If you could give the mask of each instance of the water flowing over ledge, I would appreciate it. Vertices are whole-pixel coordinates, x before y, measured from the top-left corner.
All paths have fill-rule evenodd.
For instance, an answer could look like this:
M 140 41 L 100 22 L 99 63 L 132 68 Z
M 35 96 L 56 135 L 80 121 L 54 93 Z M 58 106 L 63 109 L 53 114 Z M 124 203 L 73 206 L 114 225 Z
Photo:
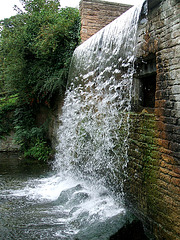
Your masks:
M 127 154 L 128 143 L 127 142 L 129 131 L 129 117 L 128 113 L 131 109 L 131 98 L 132 82 L 134 71 L 134 64 L 136 48 L 136 37 L 139 18 L 143 2 L 133 7 L 82 44 L 75 50 L 72 61 L 69 74 L 69 88 L 67 92 L 63 109 L 63 113 L 60 117 L 62 124 L 58 131 L 58 143 L 55 167 L 67 174 L 73 175 L 94 181 L 107 186 L 112 190 L 115 189 L 123 196 L 123 177 L 128 159 Z
M 131 109 L 131 93 L 136 47 L 136 36 L 139 18 L 143 2 L 139 6 L 134 7 L 82 44 L 75 50 L 69 76 L 69 87 L 67 91 L 62 113 L 60 117 L 61 125 L 58 130 L 58 142 L 56 158 L 54 165 L 55 172 L 49 177 L 16 182 L 15 186 L 11 187 L 11 178 L 9 188 L 1 191 L 0 202 L 4 203 L 3 211 L 4 217 L 0 226 L 2 236 L 8 240 L 12 237 L 27 239 L 73 239 L 106 240 L 123 226 L 127 220 L 126 211 L 123 205 L 123 180 L 128 159 L 127 152 L 128 147 L 129 119 L 128 113 Z M 8 224 L 14 226 L 19 212 L 19 208 L 23 214 L 18 219 L 18 225 L 9 234 L 4 227 Z M 14 205 L 13 213 L 10 219 L 6 210 L 13 199 Z

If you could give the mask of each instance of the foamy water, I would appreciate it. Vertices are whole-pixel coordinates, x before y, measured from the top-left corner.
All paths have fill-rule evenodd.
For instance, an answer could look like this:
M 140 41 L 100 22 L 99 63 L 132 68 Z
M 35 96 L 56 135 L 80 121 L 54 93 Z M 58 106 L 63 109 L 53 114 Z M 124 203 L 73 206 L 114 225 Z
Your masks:
M 136 48 L 136 36 L 139 17 L 144 0 L 140 5 L 132 8 L 78 47 L 74 52 L 69 77 L 69 87 L 67 91 L 61 116 L 59 116 L 61 124 L 58 130 L 58 142 L 56 158 L 54 165 L 54 172 L 49 176 L 39 178 L 31 177 L 25 179 L 20 176 L 16 179 L 12 179 L 10 175 L 0 175 L 2 182 L 0 204 L 1 212 L 0 235 L 2 239 L 46 239 L 50 240 L 61 239 L 100 240 L 106 240 L 123 226 L 127 219 L 126 212 L 123 202 L 123 185 L 128 159 L 129 113 L 131 109 L 132 86 Z

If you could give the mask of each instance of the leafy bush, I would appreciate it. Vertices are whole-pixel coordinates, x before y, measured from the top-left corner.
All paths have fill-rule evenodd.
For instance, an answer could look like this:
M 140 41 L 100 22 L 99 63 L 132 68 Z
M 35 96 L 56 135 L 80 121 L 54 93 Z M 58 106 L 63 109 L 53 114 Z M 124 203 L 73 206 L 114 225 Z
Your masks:
M 28 157 L 37 158 L 37 160 L 47 160 L 50 156 L 51 151 L 50 150 L 50 144 L 48 144 L 49 141 L 47 137 L 47 132 L 48 122 L 46 122 L 42 125 L 39 128 L 36 124 L 35 119 L 36 113 L 39 109 L 32 108 L 32 106 L 28 104 L 24 104 L 16 108 L 14 115 L 15 116 L 14 120 L 15 130 L 15 140 L 21 147 L 21 149 L 24 153 L 25 157 L 30 156 Z
M 33 158 L 41 162 L 46 162 L 50 158 L 52 153 L 52 149 L 46 144 L 48 143 L 39 139 L 37 139 L 35 144 L 26 151 L 25 151 L 24 155 L 27 159 L 27 157 Z
M 68 73 L 72 54 L 74 50 L 79 43 L 80 21 L 79 10 L 72 8 L 60 8 L 59 0 L 21 0 L 25 11 L 19 11 L 17 15 L 0 21 L 0 92 L 7 91 L 18 95 L 18 101 L 16 104 L 14 117 L 11 120 L 11 127 L 13 124 L 15 131 L 15 139 L 20 145 L 26 156 L 30 156 L 39 160 L 47 160 L 50 153 L 47 135 L 47 122 L 39 127 L 36 122 L 36 116 L 39 110 L 40 106 L 44 105 L 51 108 L 51 104 L 57 94 L 63 96 L 66 86 Z M 7 108 L 12 109 L 6 103 L 0 111 L 0 134 L 6 134 L 10 129 L 4 120 L 6 116 L 9 122 L 10 118 L 4 112 L 8 113 Z
M 44 102 L 57 92 L 63 93 L 66 86 L 68 72 L 72 54 L 79 42 L 80 19 L 78 10 L 73 8 L 60 9 L 58 1 L 48 0 L 23 0 L 24 8 L 26 12 L 1 21 L 0 46 L 0 79 L 4 84 L 5 88 L 18 92 L 23 102 L 29 102 L 33 99 L 39 102 Z
M 5 137 L 5 135 L 8 135 L 11 130 L 12 130 L 14 125 L 13 126 L 14 120 L 14 115 L 13 113 L 17 105 L 18 96 L 16 93 L 15 95 L 7 96 L 9 97 L 4 97 L 0 98 L 0 139 L 6 138 Z

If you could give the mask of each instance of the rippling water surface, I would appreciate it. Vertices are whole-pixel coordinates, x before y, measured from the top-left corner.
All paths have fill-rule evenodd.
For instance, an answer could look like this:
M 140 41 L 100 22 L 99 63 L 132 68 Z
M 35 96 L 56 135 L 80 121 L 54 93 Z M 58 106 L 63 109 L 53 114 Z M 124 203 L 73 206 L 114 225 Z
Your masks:
M 52 173 L 51 171 L 46 168 L 35 165 L 30 165 L 24 164 L 18 159 L 18 155 L 14 155 L 8 156 L 1 153 L 0 160 L 0 239 L 15 239 L 19 240 L 45 239 L 83 239 L 107 239 L 120 228 L 122 227 L 126 220 L 126 213 L 124 207 L 117 204 L 109 193 L 107 189 L 101 186 L 95 186 L 90 183 L 83 181 L 79 181 L 70 177 Z
M 74 53 L 69 79 L 72 84 L 66 95 L 60 118 L 61 125 L 58 130 L 58 142 L 56 158 L 53 171 L 34 164 L 26 165 L 15 156 L 0 155 L 0 239 L 31 240 L 36 239 L 99 240 L 106 240 L 123 226 L 126 221 L 126 213 L 123 203 L 123 181 L 128 160 L 127 152 L 128 146 L 129 122 L 129 112 L 131 108 L 131 92 L 134 69 L 136 37 L 138 22 L 142 4 L 131 9 L 77 48 Z

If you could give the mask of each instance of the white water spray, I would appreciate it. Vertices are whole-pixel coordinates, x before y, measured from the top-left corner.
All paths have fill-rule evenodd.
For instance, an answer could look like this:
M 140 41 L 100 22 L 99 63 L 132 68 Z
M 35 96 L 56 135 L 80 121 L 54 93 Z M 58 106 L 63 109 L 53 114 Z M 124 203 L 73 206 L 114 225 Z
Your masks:
M 60 117 L 62 124 L 58 131 L 58 138 L 59 144 L 57 148 L 56 163 L 56 167 L 66 175 L 68 174 L 88 179 L 97 182 L 122 193 L 122 187 L 124 170 L 128 160 L 127 152 L 128 146 L 129 122 L 129 115 L 128 113 L 131 109 L 131 92 L 134 70 L 137 30 L 139 17 L 144 0 L 140 5 L 133 7 L 129 10 L 89 39 L 77 48 L 74 53 L 69 78 L 70 87 L 67 92 L 63 109 L 63 113 Z
M 40 239 L 68 239 L 106 240 L 126 223 L 126 213 L 123 203 L 123 177 L 128 160 L 127 149 L 128 151 L 129 117 L 128 113 L 131 109 L 131 92 L 134 68 L 136 45 L 136 37 L 139 17 L 143 2 L 139 5 L 132 8 L 81 45 L 75 50 L 70 70 L 69 81 L 70 86 L 67 91 L 62 115 L 60 117 L 61 125 L 58 130 L 58 142 L 56 158 L 54 165 L 56 171 L 51 177 L 39 179 L 33 179 L 26 182 L 21 181 L 15 185 L 14 189 L 7 189 L 1 192 L 2 199 L 11 198 L 21 211 L 23 220 L 19 220 L 20 224 L 9 234 L 3 229 L 7 224 L 5 219 L 1 229 L 3 236 L 11 236 L 5 239 L 12 239 L 11 234 L 16 236 L 16 239 Z M 2 210 L 4 214 L 8 216 L 7 208 L 12 205 L 5 201 Z M 19 210 L 16 210 L 12 218 L 18 220 Z

